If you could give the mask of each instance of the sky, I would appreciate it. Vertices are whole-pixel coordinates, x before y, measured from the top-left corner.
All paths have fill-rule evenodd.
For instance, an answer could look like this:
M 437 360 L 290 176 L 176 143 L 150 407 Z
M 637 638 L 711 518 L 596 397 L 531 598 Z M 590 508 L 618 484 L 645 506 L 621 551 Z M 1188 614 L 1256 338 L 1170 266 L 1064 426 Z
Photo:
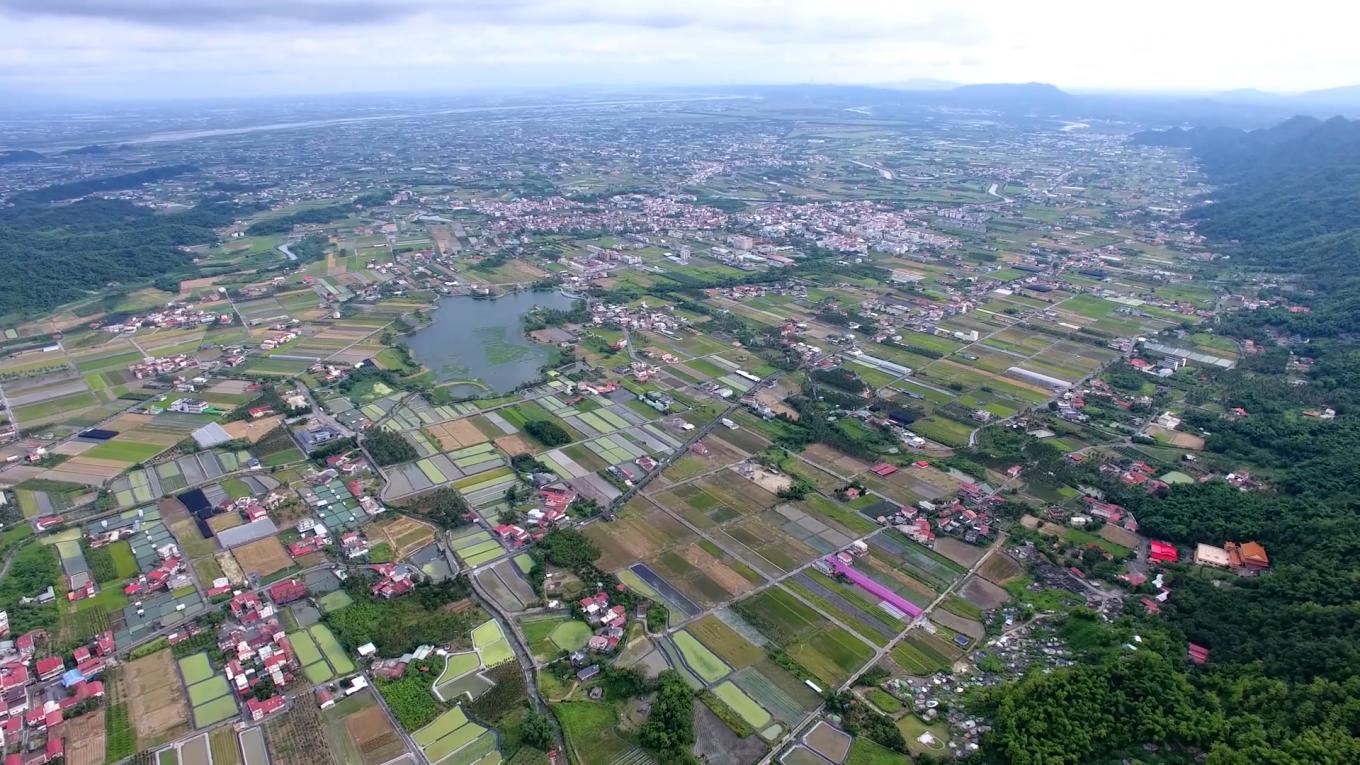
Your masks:
M 1208 91 L 1247 88 L 1290 92 L 1360 83 L 1360 49 L 1351 39 L 1360 17 L 1356 4 L 1295 0 L 1286 6 L 1199 0 L 1120 2 L 1052 0 L 426 0 L 0 0 L 0 93 L 107 99 L 187 98 L 405 91 L 451 91 L 531 88 L 790 83 L 885 84 L 925 78 L 965 83 L 1042 81 L 1072 90 Z

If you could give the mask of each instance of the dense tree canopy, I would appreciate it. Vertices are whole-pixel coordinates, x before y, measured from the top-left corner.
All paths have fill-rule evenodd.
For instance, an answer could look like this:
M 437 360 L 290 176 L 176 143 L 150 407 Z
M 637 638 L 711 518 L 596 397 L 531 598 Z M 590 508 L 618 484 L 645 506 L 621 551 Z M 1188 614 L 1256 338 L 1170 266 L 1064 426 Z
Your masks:
M 31 203 L 0 210 L 0 282 L 11 287 L 0 291 L 0 315 L 41 312 L 83 297 L 114 282 L 122 283 L 193 271 L 192 256 L 183 247 L 215 241 L 214 228 L 230 224 L 240 209 L 226 201 L 205 201 L 188 211 L 164 215 L 123 200 L 89 198 L 68 205 L 50 206 Z

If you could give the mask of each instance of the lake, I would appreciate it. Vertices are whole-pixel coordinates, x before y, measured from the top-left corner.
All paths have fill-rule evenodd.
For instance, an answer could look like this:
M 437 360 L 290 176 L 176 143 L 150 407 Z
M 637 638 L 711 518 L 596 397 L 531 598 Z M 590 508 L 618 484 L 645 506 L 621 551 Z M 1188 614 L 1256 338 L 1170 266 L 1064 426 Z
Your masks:
M 478 379 L 497 393 L 505 393 L 538 376 L 538 371 L 550 358 L 551 348 L 530 341 L 523 332 L 521 317 L 537 306 L 559 309 L 569 309 L 574 301 L 556 291 L 514 293 L 492 300 L 460 296 L 451 296 L 440 299 L 431 324 L 419 330 L 406 341 L 414 358 L 433 372 L 437 382 Z M 476 392 L 471 386 L 451 386 L 453 395 L 469 395 Z

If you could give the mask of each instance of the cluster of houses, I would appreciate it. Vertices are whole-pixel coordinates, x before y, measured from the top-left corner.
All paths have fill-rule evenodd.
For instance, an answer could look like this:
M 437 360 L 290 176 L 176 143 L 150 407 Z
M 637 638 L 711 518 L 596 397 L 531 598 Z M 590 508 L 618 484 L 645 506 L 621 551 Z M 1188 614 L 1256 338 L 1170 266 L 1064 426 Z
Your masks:
M 589 680 L 601 671 L 597 665 L 586 667 L 592 654 L 613 654 L 625 637 L 628 618 L 627 608 L 620 604 L 611 604 L 608 594 L 601 590 L 594 595 L 581 598 L 576 604 L 580 616 L 594 629 L 594 633 L 588 640 L 584 650 L 574 652 L 570 657 L 573 665 L 579 668 L 578 677 L 583 681 Z M 638 610 L 644 614 L 646 606 L 642 604 Z
M 129 371 L 137 380 L 175 373 L 187 368 L 198 367 L 199 363 L 196 358 L 186 354 L 176 354 L 171 356 L 157 357 L 146 357 L 128 367 Z
M 299 521 L 296 530 L 303 536 L 286 547 L 291 557 L 297 558 L 320 551 L 332 543 L 336 544 L 340 555 L 348 561 L 365 556 L 370 552 L 370 543 L 360 532 L 352 530 L 341 533 L 338 540 L 332 540 L 329 530 L 321 521 L 311 518 L 304 518 Z
M 371 587 L 371 591 L 374 596 L 385 599 L 396 598 L 413 590 L 421 578 L 420 572 L 415 567 L 405 563 L 386 563 L 372 565 L 368 568 L 377 575 L 377 579 Z
M 285 496 L 277 492 L 272 491 L 261 497 L 240 497 L 223 504 L 219 509 L 223 512 L 237 512 L 248 522 L 253 522 L 268 517 L 268 513 L 282 505 L 286 500 Z
M 172 402 L 165 410 L 176 413 L 197 415 L 204 414 L 220 414 L 223 412 L 206 401 L 186 397 L 178 399 Z
M 45 632 L 34 631 L 0 643 L 0 745 L 1 750 L 28 740 L 31 752 L 15 752 L 5 756 L 4 765 L 15 763 L 46 763 L 64 757 L 64 744 L 61 729 L 64 720 L 89 710 L 104 694 L 104 685 L 98 678 L 115 655 L 116 647 L 112 631 L 101 632 L 90 644 L 77 647 L 68 659 L 56 654 L 35 659 L 38 643 L 48 640 Z M 36 745 L 39 736 L 45 736 L 45 743 L 39 749 Z M 65 692 L 57 695 L 58 688 Z
M 518 549 L 532 540 L 539 538 L 549 530 L 569 521 L 567 510 L 578 496 L 576 491 L 564 485 L 556 484 L 541 487 L 537 493 L 541 506 L 530 510 L 525 514 L 526 521 L 525 525 L 534 527 L 533 531 L 517 524 L 500 524 L 493 527 L 492 531 L 501 541 L 512 549 Z
M 126 595 L 133 597 L 163 590 L 172 592 L 178 589 L 192 585 L 192 581 L 188 575 L 186 563 L 176 544 L 169 542 L 156 550 L 159 561 L 155 567 L 131 580 L 123 588 Z
M 296 330 L 292 329 L 284 329 L 282 330 L 272 330 L 261 343 L 260 348 L 265 351 L 272 350 L 300 336 Z
M 306 396 L 298 391 L 290 391 L 280 397 L 289 413 L 309 408 L 310 403 Z M 247 410 L 247 414 L 253 419 L 258 419 L 277 413 L 270 407 L 261 405 L 252 407 Z
M 649 308 L 644 301 L 637 306 L 597 303 L 591 310 L 590 324 L 611 328 L 625 328 L 655 332 L 665 335 L 674 336 L 676 331 L 690 324 L 689 320 L 672 314 L 667 310 Z
M 229 684 L 238 695 L 243 698 L 248 716 L 257 721 L 287 705 L 282 693 L 261 698 L 258 689 L 266 681 L 276 689 L 282 689 L 294 681 L 297 662 L 293 649 L 276 614 L 277 608 L 305 597 L 308 589 L 296 578 L 279 581 L 267 589 L 268 601 L 254 591 L 242 591 L 232 597 L 227 606 L 236 622 L 223 628 L 218 637 L 218 646 L 226 658 L 224 673 Z
M 1167 483 L 1154 477 L 1156 470 L 1145 462 L 1141 460 L 1134 460 L 1124 465 L 1113 463 L 1105 463 L 1099 466 L 1099 471 L 1103 474 L 1117 477 L 1120 482 L 1127 486 L 1134 487 L 1142 486 L 1149 494 L 1169 487 Z
M 996 533 L 995 519 L 988 510 L 1003 501 L 980 485 L 964 481 L 960 486 L 960 496 L 950 502 L 922 500 L 914 506 L 898 506 L 894 512 L 880 514 L 876 519 L 880 525 L 890 525 L 907 537 L 924 546 L 932 546 L 938 534 L 953 536 L 971 544 L 986 544 Z M 899 468 L 888 463 L 878 463 L 869 470 L 880 477 L 886 477 L 898 472 Z M 842 490 L 843 498 L 852 501 L 860 496 L 861 488 L 852 485 Z M 928 468 L 929 462 L 919 460 L 918 465 Z
M 188 327 L 212 324 L 227 326 L 233 324 L 233 316 L 228 313 L 219 314 L 215 312 L 197 309 L 171 302 L 166 308 L 143 315 L 132 315 L 102 325 L 97 321 L 90 326 L 113 334 L 134 333 L 141 328 L 169 328 Z

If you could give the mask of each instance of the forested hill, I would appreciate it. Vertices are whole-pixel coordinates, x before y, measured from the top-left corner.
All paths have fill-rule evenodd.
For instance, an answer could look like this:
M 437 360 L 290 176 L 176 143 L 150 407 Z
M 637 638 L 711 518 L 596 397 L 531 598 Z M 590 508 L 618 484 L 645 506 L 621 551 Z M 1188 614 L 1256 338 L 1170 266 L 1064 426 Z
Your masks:
M 1248 131 L 1219 128 L 1146 132 L 1135 135 L 1133 141 L 1146 145 L 1188 147 L 1217 188 L 1210 203 L 1191 212 L 1199 231 L 1222 245 L 1237 242 L 1224 251 L 1233 258 L 1267 270 L 1304 274 L 1307 286 L 1337 287 L 1336 276 L 1350 277 L 1360 272 L 1360 122 L 1337 118 L 1323 121 L 1308 117 L 1296 117 L 1266 130 Z
M 980 699 L 993 724 L 978 759 L 1012 765 L 1203 762 L 1207 765 L 1340 765 L 1360 762 L 1360 333 L 1360 161 L 1360 123 L 1299 119 L 1263 131 L 1191 130 L 1138 135 L 1140 143 L 1184 147 L 1194 153 L 1215 190 L 1213 200 L 1192 212 L 1216 251 L 1261 269 L 1298 275 L 1302 281 L 1285 298 L 1312 311 L 1304 313 L 1276 309 L 1238 312 L 1221 318 L 1217 330 L 1259 342 L 1268 350 L 1230 371 L 1176 377 L 1186 396 L 1185 421 L 1211 433 L 1205 449 L 1234 469 L 1248 469 L 1265 483 L 1259 490 L 1244 493 L 1219 482 L 1172 487 L 1157 495 L 1105 485 L 1108 496 L 1133 511 L 1146 534 L 1185 545 L 1255 539 L 1267 545 L 1273 568 L 1260 576 L 1218 581 L 1189 566 L 1169 570 L 1170 598 L 1157 616 L 1145 615 L 1132 603 L 1129 621 L 1105 627 L 1106 644 L 1116 646 L 1136 630 L 1144 640 L 1134 654 L 1088 651 L 1077 668 L 1038 675 L 987 693 Z M 1210 649 L 1208 665 L 1192 668 L 1184 654 L 1187 639 Z M 1291 354 L 1316 360 L 1308 372 L 1287 369 Z M 1089 635 L 1099 630 L 1072 616 L 1065 629 Z M 1325 406 L 1336 410 L 1332 421 L 1302 415 Z M 1220 413 L 1237 406 L 1248 414 L 1230 418 Z
M 229 201 L 205 201 L 187 211 L 163 215 L 123 200 L 88 198 L 71 204 L 53 205 L 28 204 L 0 210 L 0 285 L 0 316 L 33 315 L 80 298 L 115 282 L 123 284 L 186 272 L 192 265 L 192 257 L 183 247 L 215 241 L 214 229 L 230 224 L 241 210 Z

